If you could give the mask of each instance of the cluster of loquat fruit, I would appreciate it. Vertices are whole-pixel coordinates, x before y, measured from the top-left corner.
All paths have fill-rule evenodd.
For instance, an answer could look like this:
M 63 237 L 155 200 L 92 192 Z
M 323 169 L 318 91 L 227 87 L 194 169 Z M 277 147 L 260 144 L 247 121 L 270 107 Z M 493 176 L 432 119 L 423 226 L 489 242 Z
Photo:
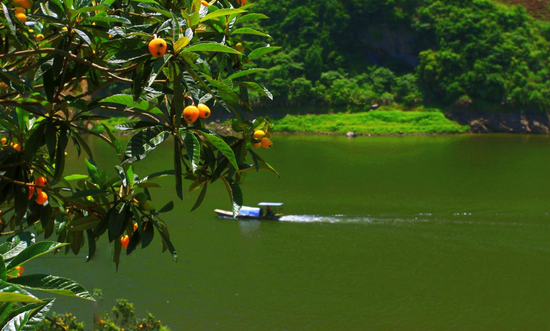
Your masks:
M 271 134 L 268 128 L 265 132 L 262 130 L 255 130 L 253 134 L 253 136 L 251 140 L 252 144 L 253 147 L 258 148 L 262 147 L 265 148 L 271 148 L 273 144 L 272 143 L 270 139 Z
M 16 18 L 24 24 L 27 20 L 26 11 L 27 9 L 31 9 L 32 5 L 33 4 L 31 0 L 12 0 L 12 2 L 15 7 L 14 11 L 15 13 Z
M 190 124 L 195 122 L 199 117 L 205 119 L 209 117 L 211 113 L 211 112 L 208 106 L 204 104 L 200 103 L 196 106 L 193 104 L 194 105 L 187 106 L 183 111 L 183 116 L 185 121 Z
M 186 122 L 190 124 L 193 123 L 200 117 L 204 119 L 208 118 L 210 116 L 211 112 L 210 108 L 206 105 L 200 102 L 197 106 L 193 105 L 188 106 L 184 109 L 182 114 Z M 154 38 L 148 45 L 149 50 L 152 56 L 156 58 L 159 58 L 165 55 L 167 48 L 167 44 L 165 40 L 161 38 Z
M 16 18 L 24 24 L 27 22 L 27 10 L 32 8 L 33 3 L 32 0 L 12 0 L 12 2 L 14 6 L 14 11 Z M 46 37 L 41 33 L 40 33 L 36 35 L 36 39 L 38 42 L 42 41 Z M 29 28 L 29 33 L 34 33 L 34 30 L 30 29 Z
M 36 194 L 35 202 L 40 205 L 42 205 L 48 200 L 48 196 L 46 192 L 43 192 L 41 188 L 36 188 L 33 186 L 29 186 L 29 201 Z M 43 176 L 39 176 L 41 177 L 36 178 L 32 184 L 42 187 L 45 187 L 47 183 L 47 179 Z M 8 145 L 10 146 L 17 151 L 21 151 L 21 145 L 12 141 Z M 0 144 L 3 146 L 7 146 L 8 144 L 8 139 L 5 137 L 0 138 Z M 3 151 L 3 148 L 0 148 L 0 151 Z
M 12 141 L 12 142 L 9 143 L 9 147 L 10 146 L 17 151 L 21 151 L 21 145 L 18 143 Z M 4 137 L 0 139 L 0 143 L 2 146 L 6 146 L 8 145 L 8 141 L 7 138 Z M 0 151 L 3 151 L 4 149 L 5 148 L 1 148 Z
M 30 201 L 36 192 L 36 195 L 35 202 L 40 205 L 42 205 L 46 203 L 48 199 L 48 197 L 47 193 L 42 191 L 42 189 L 33 186 L 29 186 L 29 199 Z M 40 176 L 34 180 L 34 185 L 36 185 L 42 187 L 46 187 L 46 186 L 48 182 L 47 180 L 44 176 Z

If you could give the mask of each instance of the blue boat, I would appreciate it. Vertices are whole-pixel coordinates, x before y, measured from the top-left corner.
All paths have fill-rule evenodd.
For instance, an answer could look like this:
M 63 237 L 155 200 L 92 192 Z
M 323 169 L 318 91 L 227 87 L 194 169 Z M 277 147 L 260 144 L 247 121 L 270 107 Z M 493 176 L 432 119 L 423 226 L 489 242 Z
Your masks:
M 258 207 L 242 206 L 242 207 L 239 213 L 235 218 L 239 219 L 270 220 L 277 221 L 283 216 L 282 209 L 283 203 L 277 202 L 262 202 L 258 204 Z M 216 209 L 213 211 L 217 214 L 219 218 L 234 218 L 232 213 L 234 212 L 220 209 Z

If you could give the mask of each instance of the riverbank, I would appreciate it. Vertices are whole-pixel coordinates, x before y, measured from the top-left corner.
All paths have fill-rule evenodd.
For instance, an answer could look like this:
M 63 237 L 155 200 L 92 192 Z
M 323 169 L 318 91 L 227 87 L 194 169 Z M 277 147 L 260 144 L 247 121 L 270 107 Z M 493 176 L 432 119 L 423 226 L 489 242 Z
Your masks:
M 272 121 L 275 125 L 274 132 L 301 133 L 322 133 L 345 134 L 349 131 L 359 135 L 385 135 L 408 134 L 448 134 L 465 133 L 470 131 L 469 125 L 461 125 L 451 120 L 447 119 L 443 113 L 436 111 L 410 111 L 388 110 L 373 110 L 375 111 L 356 113 L 343 113 L 316 115 L 288 115 L 281 119 Z

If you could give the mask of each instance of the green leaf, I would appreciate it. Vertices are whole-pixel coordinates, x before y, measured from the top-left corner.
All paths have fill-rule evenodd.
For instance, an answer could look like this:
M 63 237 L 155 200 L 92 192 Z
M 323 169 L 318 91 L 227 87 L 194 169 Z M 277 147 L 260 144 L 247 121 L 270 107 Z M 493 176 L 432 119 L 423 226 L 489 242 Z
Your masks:
M 154 226 L 156 227 L 163 240 L 164 244 L 167 246 L 175 261 L 177 261 L 177 254 L 175 248 L 172 243 L 170 239 L 166 228 L 161 226 L 157 221 L 153 221 Z
M 177 196 L 181 199 L 179 200 L 183 200 L 183 187 L 182 176 L 183 178 L 182 169 L 182 159 L 181 148 L 179 139 L 174 139 L 174 162 L 175 180 L 176 190 Z
M 271 172 L 276 175 L 280 178 L 279 174 L 275 169 L 256 153 L 252 150 L 250 148 L 249 153 L 251 154 L 256 165 L 257 170 L 265 170 Z M 246 170 L 240 172 L 243 172 L 252 171 L 248 169 Z
M 114 55 L 106 61 L 109 63 L 114 64 L 123 64 L 142 58 L 147 58 L 151 56 L 149 50 L 145 49 L 135 49 L 133 50 L 123 50 Z
M 192 132 L 188 132 L 184 138 L 184 143 L 186 148 L 187 154 L 191 163 L 193 174 L 197 170 L 200 164 L 200 143 L 196 136 Z
M 174 209 L 174 205 L 173 201 L 171 201 L 168 203 L 159 210 L 158 213 L 163 213 L 168 212 Z
M 243 70 L 235 73 L 228 77 L 226 78 L 232 80 L 237 78 L 253 74 L 264 71 L 268 70 L 266 69 L 260 68 L 257 68 L 253 69 Z
M 87 239 L 88 245 L 89 250 L 88 248 L 87 262 L 91 261 L 95 254 L 96 250 L 96 238 L 94 237 L 93 230 L 89 229 L 91 230 L 86 230 Z
M 235 82 L 235 84 L 239 85 L 244 86 L 257 92 L 259 95 L 267 97 L 272 100 L 273 100 L 273 96 L 270 91 L 266 88 L 254 82 Z
M 68 134 L 67 130 L 59 130 L 58 141 L 56 152 L 55 167 L 54 176 L 53 178 L 54 182 L 58 182 L 62 177 L 65 166 L 65 152 L 68 142 Z
M 209 184 L 205 183 L 194 205 L 191 210 L 191 212 L 197 209 L 202 203 L 206 195 L 208 185 Z
M 234 152 L 231 148 L 221 137 L 216 134 L 201 130 L 197 130 L 196 132 L 203 136 L 227 158 L 233 167 L 237 170 L 239 169 L 235 156 Z
M 17 31 L 15 26 L 10 16 L 9 11 L 5 4 L 3 2 L 2 4 L 2 8 L 9 28 L 13 35 L 15 36 L 17 35 Z
M 33 309 L 31 316 L 25 324 L 21 331 L 34 331 L 41 327 L 43 322 L 50 310 L 55 300 L 56 299 L 45 299 L 43 304 L 40 304 L 39 307 Z
M 149 127 L 154 126 L 157 124 L 155 122 L 143 121 L 137 121 L 135 122 L 131 122 L 123 123 L 115 125 L 116 129 L 121 131 L 134 130 Z
M 31 290 L 35 290 L 66 296 L 76 297 L 88 300 L 95 301 L 90 293 L 81 285 L 70 279 L 46 274 L 33 274 L 31 275 L 23 276 L 10 280 L 11 283 L 16 284 L 23 288 Z
M 107 125 L 103 123 L 101 123 L 108 135 L 117 153 L 117 154 L 122 155 L 123 153 L 123 151 L 119 141 L 117 137 L 115 136 Z
M 13 259 L 8 263 L 7 268 L 9 270 L 25 263 L 35 258 L 53 251 L 57 249 L 67 245 L 62 243 L 45 241 L 42 241 L 31 245 L 27 247 L 22 251 Z
M 149 175 L 144 178 L 139 182 L 142 183 L 143 183 L 148 181 L 165 177 L 176 174 L 175 173 L 174 170 L 164 170 L 166 171 L 157 172 Z
M 237 104 L 239 100 L 237 94 L 233 91 L 231 87 L 228 86 L 224 83 L 216 80 L 212 78 L 205 75 L 206 78 L 211 85 L 216 89 L 219 94 L 223 99 L 225 101 L 232 104 Z
M 89 158 L 93 159 L 93 154 L 89 146 L 79 134 L 75 132 L 73 132 L 72 135 L 77 141 L 80 146 L 83 147 L 87 154 Z
M 265 37 L 269 37 L 269 35 L 267 34 L 251 28 L 240 28 L 231 32 L 231 35 L 244 34 L 251 35 L 255 35 Z
M 32 312 L 32 309 L 29 308 L 29 310 L 24 311 L 18 314 L 8 321 L 7 322 L 3 327 L 1 331 L 22 331 L 29 319 Z
M 119 240 L 115 240 L 114 243 L 114 247 L 113 262 L 115 263 L 116 267 L 116 271 L 118 271 L 118 269 L 120 261 L 120 255 L 122 248 L 121 241 Z
M 142 234 L 143 235 L 142 240 L 142 248 L 146 248 L 152 241 L 154 237 L 154 226 L 153 226 L 151 221 L 143 223 L 145 227 Z
M 143 159 L 160 144 L 171 135 L 170 134 L 167 127 L 160 125 L 148 128 L 141 131 L 132 137 L 128 142 L 126 146 L 125 157 L 123 164 L 133 163 Z
M 27 141 L 25 145 L 25 150 L 24 150 L 26 162 L 30 162 L 34 158 L 38 150 L 44 143 L 43 139 L 45 134 L 45 130 L 47 125 L 47 121 L 43 120 L 39 124 L 34 130 Z
M 234 49 L 230 47 L 217 43 L 199 43 L 201 44 L 196 44 L 185 49 L 186 51 L 193 52 L 216 52 L 229 53 L 233 54 L 242 55 L 243 54 Z
M 245 10 L 239 9 L 223 8 L 225 9 L 220 9 L 210 13 L 203 17 L 200 21 L 200 22 L 204 22 L 218 17 L 231 15 L 238 14 L 246 12 Z
M 248 55 L 248 59 L 252 60 L 260 57 L 266 54 L 277 51 L 278 50 L 282 48 L 280 47 L 260 47 L 262 48 L 258 48 L 253 51 Z
M 0 280 L 5 281 L 6 281 L 7 277 L 7 271 L 5 261 L 3 255 L 0 254 Z M 1 322 L 3 320 L 1 319 L 0 319 Z
M 117 239 L 122 235 L 131 215 L 130 209 L 130 205 L 126 202 L 122 202 L 116 206 L 116 209 L 111 213 L 108 226 L 108 231 L 109 241 L 111 242 L 116 239 Z
M 25 290 L 19 287 L 4 281 L 0 281 L 0 302 L 43 302 Z
M 183 48 L 188 45 L 190 41 L 189 38 L 185 37 L 181 37 L 176 43 L 174 46 L 174 51 L 177 53 Z
M 112 103 L 124 105 L 131 108 L 138 109 L 143 111 L 148 112 L 162 113 L 161 110 L 154 105 L 144 100 L 139 100 L 135 101 L 132 95 L 121 94 L 117 95 L 114 95 L 106 98 L 101 101 L 101 103 Z
M 149 77 L 147 85 L 149 87 L 153 84 L 158 75 L 158 74 L 162 72 L 162 70 L 172 56 L 171 54 L 167 54 L 162 57 L 157 59 L 154 63 L 153 68 Z
M 64 177 L 65 182 L 66 181 L 69 181 L 85 179 L 89 178 L 89 176 L 88 175 L 74 174 L 73 175 L 69 175 Z
M 184 88 L 182 82 L 183 75 L 183 71 L 180 67 L 176 65 L 172 65 L 171 68 L 174 78 L 173 83 L 173 87 L 174 93 L 170 110 L 170 117 L 174 119 L 175 123 L 173 124 L 178 128 L 181 124 L 181 115 L 183 111 L 185 103 L 184 98 Z
M 182 10 L 181 12 L 183 17 L 187 20 L 189 28 L 190 27 L 192 27 L 198 24 L 200 19 L 200 14 L 197 12 L 195 12 L 190 15 L 186 12 Z
M 234 218 L 238 215 L 241 208 L 243 204 L 243 197 L 242 192 L 239 186 L 234 180 L 225 178 L 226 177 L 221 177 L 221 178 L 226 186 L 232 205 L 233 215 Z
M 79 29 L 73 29 L 80 37 L 81 41 L 88 45 L 91 45 L 91 41 L 89 36 L 83 31 Z
M 169 11 L 165 10 L 163 6 L 157 5 L 150 3 L 142 3 L 138 5 L 140 7 L 151 10 L 157 12 L 161 14 L 167 18 L 171 18 L 171 15 Z
M 89 216 L 81 218 L 80 218 L 70 222 L 70 231 L 83 231 L 85 230 L 94 228 L 100 221 L 101 220 L 94 216 Z
M 119 165 L 115 165 L 115 168 L 122 182 L 124 189 L 127 189 L 128 185 L 128 178 L 127 178 L 125 170 L 120 166 Z
M 13 309 L 14 304 L 12 303 L 14 302 L 5 302 L 1 304 L 0 305 L 0 323 L 1 323 L 6 320 L 7 317 L 9 316 Z

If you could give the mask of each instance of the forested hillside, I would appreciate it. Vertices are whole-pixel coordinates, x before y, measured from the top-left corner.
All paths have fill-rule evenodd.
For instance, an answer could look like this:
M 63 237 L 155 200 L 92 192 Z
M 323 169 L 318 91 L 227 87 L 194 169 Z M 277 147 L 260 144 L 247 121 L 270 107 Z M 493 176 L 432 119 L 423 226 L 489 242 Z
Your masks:
M 500 111 L 515 108 L 547 110 L 550 106 L 549 69 L 550 43 L 550 26 L 547 22 L 533 19 L 524 7 L 506 5 L 488 0 L 330 0 L 322 1 L 258 0 L 256 8 L 270 18 L 262 21 L 261 26 L 273 36 L 273 46 L 282 46 L 282 50 L 263 58 L 261 66 L 272 68 L 259 76 L 276 98 L 267 106 L 322 105 L 329 109 L 358 111 L 368 109 L 373 104 L 400 104 L 406 107 L 434 106 L 445 108 L 454 105 L 478 106 Z

